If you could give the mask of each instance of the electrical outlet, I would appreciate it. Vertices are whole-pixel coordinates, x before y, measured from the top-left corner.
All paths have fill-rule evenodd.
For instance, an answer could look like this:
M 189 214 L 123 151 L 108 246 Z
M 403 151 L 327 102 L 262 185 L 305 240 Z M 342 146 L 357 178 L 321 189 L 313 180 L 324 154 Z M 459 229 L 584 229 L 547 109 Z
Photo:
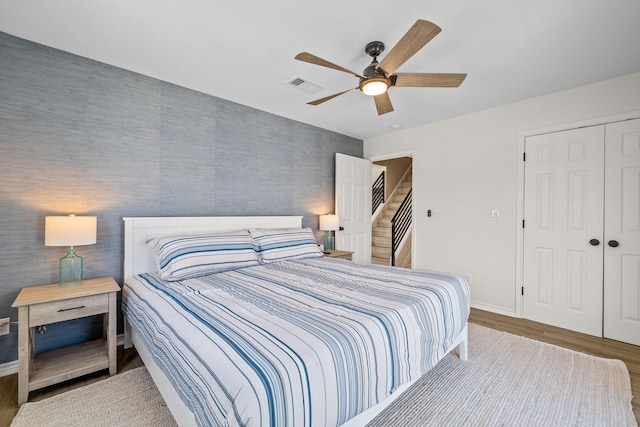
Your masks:
M 8 318 L 4 318 L 0 319 L 0 336 L 4 335 L 8 335 L 10 332 L 10 318 L 6 317 Z

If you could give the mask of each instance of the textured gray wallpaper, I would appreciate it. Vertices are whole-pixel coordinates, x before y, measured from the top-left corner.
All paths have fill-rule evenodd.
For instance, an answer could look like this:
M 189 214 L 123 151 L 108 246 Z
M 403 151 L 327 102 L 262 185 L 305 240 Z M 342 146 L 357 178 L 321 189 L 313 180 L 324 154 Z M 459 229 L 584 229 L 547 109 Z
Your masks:
M 22 287 L 56 282 L 58 278 L 58 259 L 65 254 L 65 248 L 44 247 L 44 215 L 76 213 L 98 216 L 97 245 L 77 247 L 79 255 L 84 256 L 84 277 L 112 276 L 122 284 L 123 231 L 122 216 L 303 215 L 303 225 L 317 229 L 317 215 L 332 211 L 334 191 L 334 154 L 338 152 L 362 157 L 362 141 L 297 122 L 0 33 L 0 318 L 9 316 L 16 322 L 18 312 L 10 307 Z M 51 327 L 46 335 L 38 338 L 38 351 L 82 340 L 100 328 L 94 318 L 90 323 L 74 321 Z M 12 324 L 11 335 L 0 337 L 0 364 L 17 359 L 17 326 Z

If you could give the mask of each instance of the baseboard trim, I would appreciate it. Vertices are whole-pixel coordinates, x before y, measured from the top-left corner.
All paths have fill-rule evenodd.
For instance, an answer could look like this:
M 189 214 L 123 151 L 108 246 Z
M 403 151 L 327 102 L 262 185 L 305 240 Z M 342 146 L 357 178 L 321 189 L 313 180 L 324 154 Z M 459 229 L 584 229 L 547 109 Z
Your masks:
M 494 313 L 503 315 L 511 317 L 517 317 L 515 311 L 516 310 L 507 310 L 503 308 L 493 306 L 484 304 L 471 302 L 470 305 L 473 308 Z
M 2 364 L 0 364 L 0 377 L 16 374 L 18 371 L 18 360 L 13 361 Z
M 18 371 L 18 360 L 16 360 L 0 364 L 0 377 L 16 374 Z M 124 344 L 124 334 L 119 334 L 116 338 L 116 346 L 120 346 Z

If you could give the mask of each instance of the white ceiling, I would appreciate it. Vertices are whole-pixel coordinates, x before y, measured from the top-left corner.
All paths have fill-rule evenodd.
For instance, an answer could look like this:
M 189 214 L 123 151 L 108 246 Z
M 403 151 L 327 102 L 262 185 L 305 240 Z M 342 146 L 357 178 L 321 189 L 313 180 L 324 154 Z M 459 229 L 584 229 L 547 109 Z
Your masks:
M 306 123 L 362 139 L 393 132 L 393 125 L 408 128 L 516 101 L 640 71 L 640 1 L 636 0 L 378 0 L 266 0 L 175 0 L 1 0 L 0 5 L 0 31 Z M 417 19 L 426 19 L 440 26 L 443 31 L 400 68 L 398 72 L 465 72 L 469 75 L 460 88 L 390 88 L 390 96 L 396 111 L 378 117 L 373 100 L 356 90 L 315 107 L 305 103 L 358 85 L 355 76 L 294 60 L 295 55 L 303 50 L 360 73 L 371 61 L 364 51 L 365 44 L 376 39 L 385 42 L 388 52 Z M 325 88 L 311 95 L 285 83 L 297 75 Z

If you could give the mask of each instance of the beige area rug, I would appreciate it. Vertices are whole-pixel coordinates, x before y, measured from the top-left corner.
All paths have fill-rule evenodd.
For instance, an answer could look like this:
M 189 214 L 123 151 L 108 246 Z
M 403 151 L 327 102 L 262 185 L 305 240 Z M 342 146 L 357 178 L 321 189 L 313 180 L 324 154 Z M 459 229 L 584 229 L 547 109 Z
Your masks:
M 368 427 L 475 426 L 637 426 L 631 407 L 631 392 L 629 375 L 623 361 L 598 358 L 471 324 L 469 328 L 470 343 L 469 360 L 464 362 L 454 355 L 449 355 L 371 422 Z M 174 421 L 145 368 L 140 367 L 102 381 L 37 402 L 23 404 L 11 427 L 68 426 L 176 426 Z
M 107 379 L 36 402 L 30 402 L 23 404 L 10 427 L 115 427 L 119 426 L 126 427 L 150 426 L 157 427 L 175 427 L 176 423 L 145 367 L 139 367 L 111 377 Z
M 637 426 L 631 404 L 632 397 L 629 373 L 623 361 L 599 358 L 469 323 L 469 361 L 462 361 L 455 355 L 449 355 L 413 385 L 370 423 L 366 427 L 449 426 Z

